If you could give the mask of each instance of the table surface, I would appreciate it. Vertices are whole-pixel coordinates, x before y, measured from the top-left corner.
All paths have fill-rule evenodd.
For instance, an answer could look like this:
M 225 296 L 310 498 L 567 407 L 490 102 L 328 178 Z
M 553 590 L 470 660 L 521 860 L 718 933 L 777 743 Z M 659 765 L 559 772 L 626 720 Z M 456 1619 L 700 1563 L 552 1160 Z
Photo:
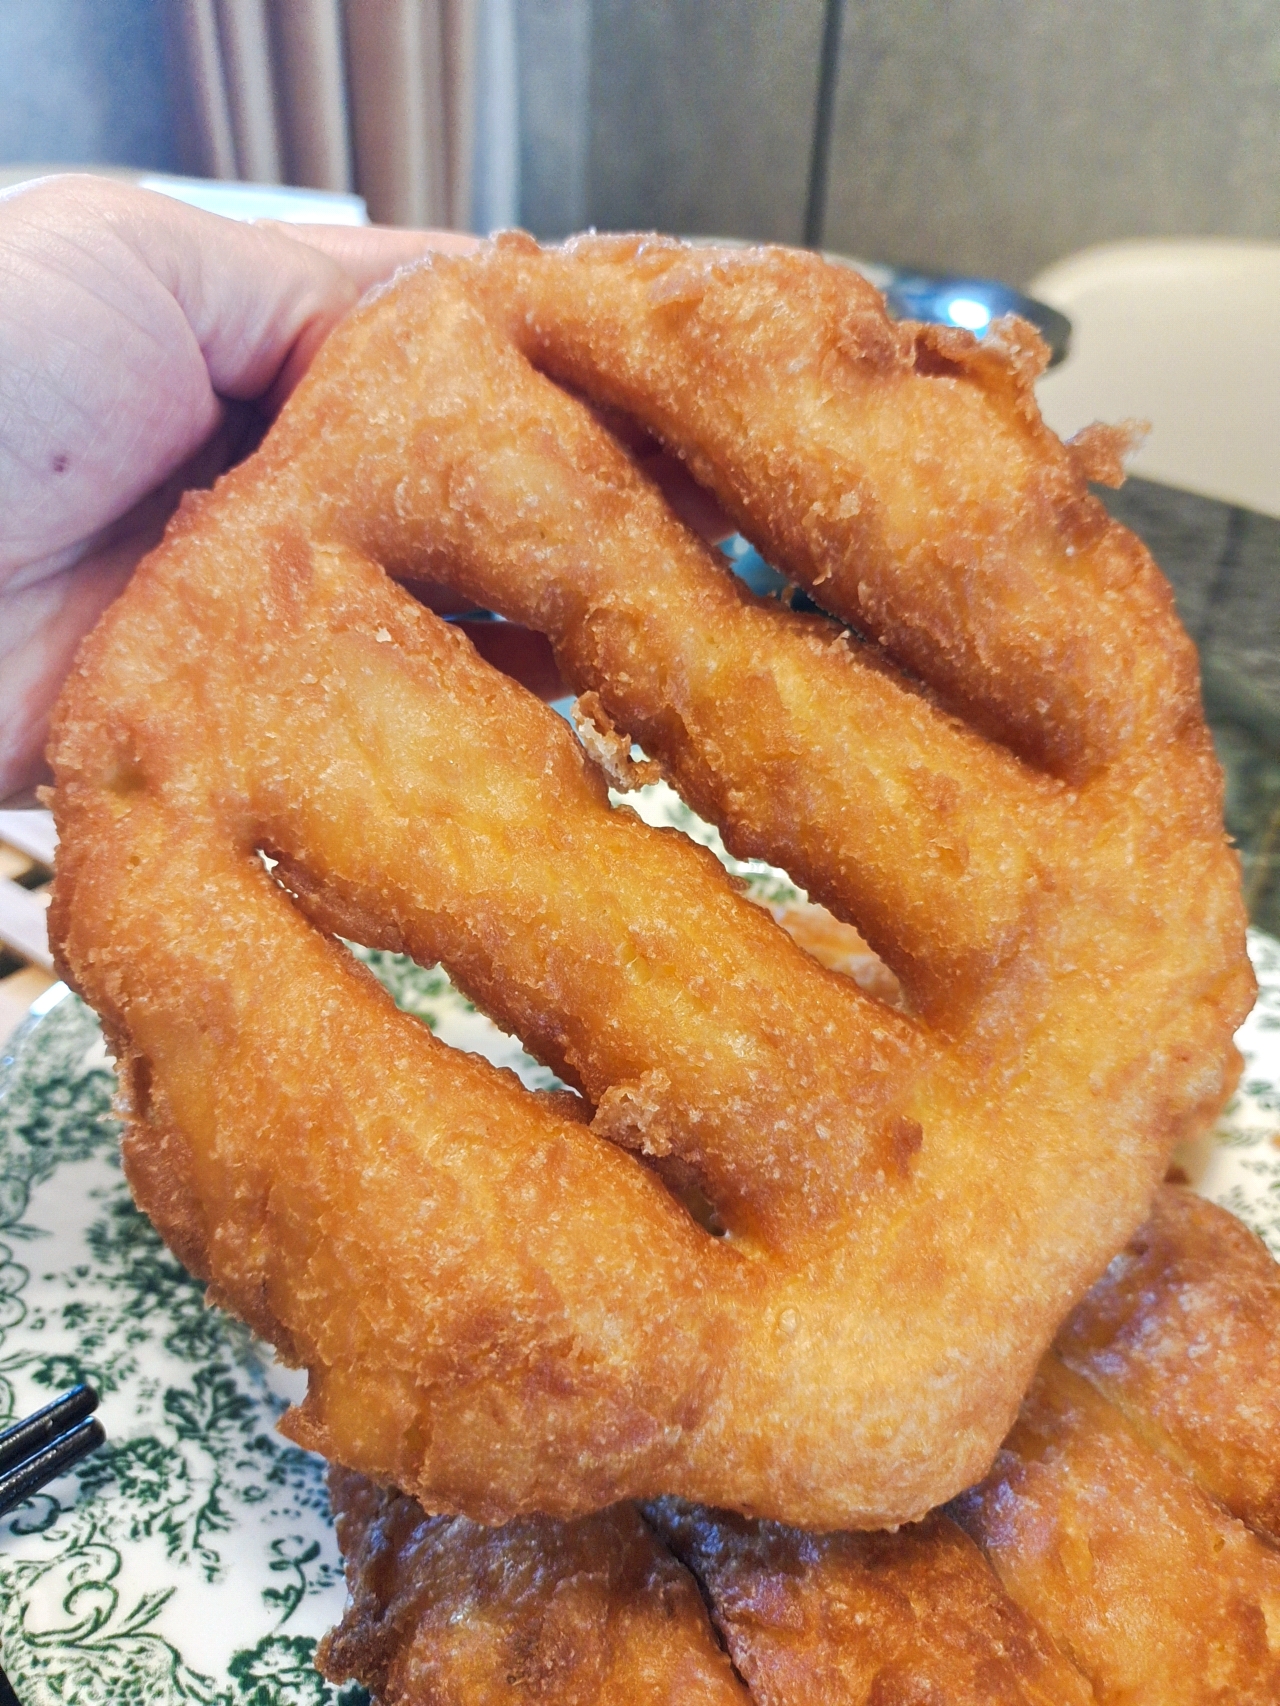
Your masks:
M 1172 585 L 1182 619 L 1200 651 L 1205 706 L 1226 778 L 1226 824 L 1241 853 L 1246 901 L 1252 923 L 1280 938 L 1280 520 L 1134 477 L 1118 491 L 1101 493 L 1110 511 L 1143 538 Z

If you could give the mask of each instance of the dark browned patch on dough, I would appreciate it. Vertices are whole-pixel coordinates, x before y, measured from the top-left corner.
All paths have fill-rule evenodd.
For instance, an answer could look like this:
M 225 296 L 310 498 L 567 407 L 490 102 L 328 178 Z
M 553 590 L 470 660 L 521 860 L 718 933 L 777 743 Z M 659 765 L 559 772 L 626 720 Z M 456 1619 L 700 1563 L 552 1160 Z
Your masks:
M 966 378 L 971 376 L 967 365 L 944 354 L 929 344 L 917 343 L 914 359 L 914 371 L 923 377 Z
M 911 1161 L 923 1145 L 923 1129 L 919 1122 L 905 1115 L 897 1115 L 890 1125 L 890 1150 L 892 1162 L 897 1171 L 904 1176 L 909 1173 Z

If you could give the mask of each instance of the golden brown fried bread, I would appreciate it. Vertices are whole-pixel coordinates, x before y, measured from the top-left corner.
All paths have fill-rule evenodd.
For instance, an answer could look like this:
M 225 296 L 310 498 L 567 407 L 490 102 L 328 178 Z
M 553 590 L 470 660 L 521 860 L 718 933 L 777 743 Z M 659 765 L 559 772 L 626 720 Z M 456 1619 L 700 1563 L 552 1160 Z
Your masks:
M 1164 1457 L 1147 1443 L 1152 1417 L 1143 1393 L 1121 1413 L 1053 1354 L 1047 1357 L 990 1478 L 952 1507 L 988 1557 L 942 1512 L 894 1533 L 815 1535 L 665 1500 L 644 1506 L 645 1519 L 699 1584 L 710 1618 L 752 1700 L 772 1706 L 990 1706 L 1009 1701 L 1048 1706 L 1255 1706 L 1280 1698 L 1280 1550 L 1251 1532 L 1199 1486 L 1178 1451 Z M 1251 1331 L 1277 1333 L 1280 1308 L 1259 1286 L 1271 1257 L 1229 1214 L 1178 1189 L 1162 1190 L 1153 1217 L 1076 1312 L 1061 1342 L 1086 1342 L 1094 1359 L 1130 1357 L 1135 1344 L 1164 1345 L 1185 1310 L 1202 1331 L 1162 1364 L 1173 1399 L 1163 1412 L 1173 1432 L 1185 1432 L 1193 1403 L 1209 1399 L 1198 1434 L 1205 1438 L 1218 1414 L 1243 1486 L 1256 1487 L 1278 1466 L 1275 1439 L 1258 1430 L 1244 1442 L 1233 1416 L 1275 1411 L 1277 1367 L 1259 1362 L 1247 1334 L 1213 1332 L 1205 1296 L 1251 1298 Z M 409 1563 L 352 1542 L 339 1514 L 353 1603 L 330 1653 L 329 1675 L 378 1683 L 371 1669 L 334 1663 L 349 1631 L 393 1628 L 397 1650 L 413 1648 L 416 1612 L 392 1620 L 386 1608 L 409 1604 L 407 1586 L 461 1567 L 472 1543 L 469 1524 L 430 1523 L 417 1513 L 418 1550 Z M 489 1535 L 486 1558 L 501 1556 L 509 1533 L 520 1596 L 504 1597 L 500 1573 L 490 1568 L 477 1629 L 522 1627 L 533 1645 L 566 1562 L 566 1529 L 545 1520 Z M 339 1511 L 358 1500 L 397 1509 L 394 1499 L 351 1477 L 337 1485 Z M 702 1651 L 702 1635 L 683 1623 L 657 1648 L 664 1661 L 681 1640 Z M 453 1623 L 447 1648 L 472 1664 L 469 1625 Z M 532 1554 L 542 1559 L 541 1598 L 524 1594 Z M 473 1706 L 522 1696 L 475 1691 Z M 441 1618 L 431 1615 L 429 1640 L 438 1644 Z
M 1151 1216 L 1060 1331 L 1055 1348 L 1063 1361 L 1090 1381 L 1157 1450 L 1184 1469 L 1235 1515 L 1274 1541 L 1280 1541 L 1280 1268 L 1260 1239 L 1229 1214 L 1184 1188 L 1168 1187 L 1159 1192 Z
M 1026 324 L 1001 321 L 982 342 L 955 328 L 888 321 L 879 294 L 855 274 L 791 250 L 701 250 L 665 238 L 584 237 L 552 251 L 515 236 L 464 263 L 473 297 L 535 366 L 639 422 L 682 459 L 768 558 L 966 712 L 966 718 L 1053 773 L 1083 780 L 1116 759 L 1142 725 L 1159 738 L 1180 729 L 1195 698 L 1192 654 L 1168 623 L 1169 592 L 1133 539 L 1089 496 L 1082 476 L 1120 483 L 1120 463 L 1102 453 L 1105 428 L 1066 448 L 1040 420 L 1032 389 L 1048 353 Z
M 382 408 L 357 447 L 361 512 L 332 520 L 393 571 L 426 572 L 552 638 L 564 676 L 660 760 L 690 804 L 723 827 L 731 851 L 772 859 L 863 932 L 928 1011 L 956 1023 L 969 1012 L 977 986 L 1021 948 L 1046 875 L 1036 852 L 1075 799 L 1050 779 L 1091 782 L 1097 812 L 1159 752 L 1190 780 L 1213 762 L 1201 729 L 1194 650 L 1174 615 L 1170 590 L 1138 542 L 1091 497 L 1075 458 L 1038 419 L 1031 385 L 1044 351 L 1025 326 L 979 345 L 968 333 L 889 323 L 877 293 L 854 273 L 790 251 L 699 251 L 664 239 L 585 239 L 553 252 L 510 238 L 463 262 L 437 261 L 400 282 L 406 313 L 361 316 L 329 348 L 336 383 L 351 391 L 373 370 L 429 389 L 430 454 L 411 483 L 399 479 L 401 414 Z M 595 420 L 531 372 L 522 355 L 644 420 L 703 477 L 772 561 L 880 644 L 867 648 L 745 597 L 713 557 L 605 445 Z M 1221 836 L 1217 783 L 1198 778 L 1166 824 L 1166 842 Z M 897 658 L 982 729 L 995 725 L 1022 766 L 933 715 L 886 659 Z
M 556 1706 L 746 1706 L 747 1696 L 713 1634 L 696 1584 L 629 1505 L 619 1506 L 572 1523 L 552 1524 L 535 1519 L 492 1531 L 463 1518 L 429 1517 L 404 1495 L 382 1491 L 357 1474 L 334 1469 L 329 1483 L 352 1599 L 343 1623 L 320 1647 L 317 1664 L 333 1681 L 359 1680 L 383 1706 L 502 1706 L 543 1700 Z
M 186 508 L 84 650 L 61 706 L 53 752 L 61 849 L 51 929 L 64 969 L 102 1013 L 123 1074 L 127 1170 L 138 1198 L 188 1265 L 311 1377 L 292 1436 L 442 1509 L 490 1521 L 667 1493 L 825 1529 L 914 1519 L 983 1474 L 1058 1323 L 1142 1219 L 1173 1143 L 1211 1118 L 1235 1076 L 1231 1036 L 1252 995 L 1235 858 L 1222 837 L 1220 781 L 1168 589 L 1135 538 L 1107 522 L 1073 458 L 1038 422 L 1029 386 L 1035 350 L 895 327 L 857 275 L 781 250 L 740 256 L 610 239 L 547 254 L 522 240 L 410 271 L 336 332 L 255 457 Z M 709 855 L 616 809 L 567 728 L 394 585 L 382 571 L 445 580 L 548 633 L 610 752 L 636 736 L 736 847 L 786 865 L 885 955 L 912 1006 L 901 1013 L 818 966 L 730 887 Z M 638 350 L 608 395 L 664 431 L 667 392 L 691 402 L 685 454 L 789 572 L 851 609 L 877 645 L 748 594 L 682 524 L 592 414 L 525 359 L 558 365 L 548 294 L 560 297 L 566 351 L 634 321 Z M 583 1094 L 590 1128 L 401 1017 L 324 930 L 445 964 L 471 996 Z M 729 433 L 690 400 L 698 378 L 721 399 Z M 727 1236 L 712 1237 L 682 1203 L 704 1197 Z
M 1280 1699 L 1280 1551 L 1244 1525 L 1273 1530 L 1280 1461 L 1280 1269 L 1262 1242 L 1224 1210 L 1178 1186 L 1163 1187 L 1151 1216 L 1064 1326 L 987 1481 L 957 1503 L 959 1518 L 986 1550 L 1012 1597 L 1071 1653 L 1106 1706 L 1251 1706 Z
M 946 1701 L 949 1706 L 1089 1706 L 1094 1695 L 1081 1674 L 1009 1599 L 976 1547 L 948 1518 L 938 1513 L 899 1532 L 812 1536 L 798 1530 L 664 1501 L 645 1507 L 646 1516 L 699 1581 L 735 1667 L 761 1706 L 899 1706 Z
M 769 1706 L 1090 1706 L 1095 1696 L 1082 1676 L 1009 1599 L 975 1545 L 943 1515 L 901 1532 L 820 1537 L 664 1500 L 639 1512 L 627 1504 L 569 1524 L 530 1519 L 498 1530 L 482 1530 L 463 1518 L 428 1518 L 414 1502 L 346 1471 L 334 1471 L 330 1483 L 350 1592 L 347 1614 L 317 1655 L 321 1670 L 335 1682 L 358 1680 L 385 1706 L 505 1706 L 542 1698 L 567 1706 L 590 1702 L 753 1702 Z
M 1090 1679 L 1103 1706 L 1269 1706 L 1280 1697 L 1280 1554 L 1227 1512 L 1170 1461 L 1150 1448 L 1092 1387 L 1052 1354 L 1046 1358 L 989 1479 L 957 1506 L 967 1530 L 984 1547 L 1010 1596 L 1045 1628 Z

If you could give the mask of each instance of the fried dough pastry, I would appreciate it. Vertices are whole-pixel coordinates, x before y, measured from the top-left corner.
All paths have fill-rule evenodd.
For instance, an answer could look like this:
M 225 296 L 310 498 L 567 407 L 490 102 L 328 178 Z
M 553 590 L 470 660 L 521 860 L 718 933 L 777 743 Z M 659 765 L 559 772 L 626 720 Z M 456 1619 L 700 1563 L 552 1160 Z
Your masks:
M 680 1692 L 681 1666 L 702 1665 L 713 1626 L 742 1684 L 736 1699 L 777 1706 L 1260 1706 L 1280 1698 L 1280 1552 L 1238 1520 L 1280 1470 L 1274 1419 L 1280 1404 L 1280 1269 L 1257 1240 L 1223 1211 L 1177 1188 L 1164 1189 L 1148 1222 L 1085 1300 L 1045 1361 L 990 1479 L 953 1508 L 987 1554 L 944 1512 L 895 1533 L 815 1535 L 664 1500 L 643 1507 L 647 1535 L 628 1506 L 572 1526 L 532 1521 L 498 1532 L 424 1515 L 409 1499 L 340 1472 L 331 1483 L 351 1595 L 347 1616 L 320 1656 L 327 1676 L 364 1682 L 383 1706 L 467 1700 L 469 1706 L 517 1706 L 522 1700 L 654 1699 L 718 1699 L 721 1693 Z M 1113 1386 L 1124 1368 L 1158 1355 L 1168 1385 L 1128 1383 L 1124 1415 L 1062 1361 L 1083 1341 Z M 1223 1506 L 1195 1481 L 1215 1456 L 1246 1491 Z M 1161 1455 L 1145 1439 L 1158 1415 L 1162 1436 L 1204 1441 L 1194 1478 L 1176 1447 Z M 654 1618 L 654 1582 L 669 1582 L 678 1558 L 707 1605 L 671 1584 L 669 1617 Z M 1243 1296 L 1249 1327 L 1214 1323 L 1214 1304 Z M 596 1642 L 560 1635 L 586 1626 L 575 1607 L 589 1591 Z M 625 1629 L 645 1656 L 623 1660 L 613 1629 Z M 585 1534 L 604 1549 L 582 1564 Z M 1266 1334 L 1273 1353 L 1268 1364 L 1254 1354 Z M 511 1657 L 537 1653 L 538 1666 Z
M 1041 352 L 1025 327 L 987 341 L 893 323 L 858 275 L 792 252 L 707 252 L 660 240 L 585 240 L 551 253 L 516 238 L 405 273 L 335 332 L 255 456 L 185 508 L 85 647 L 61 704 L 52 750 L 61 851 L 50 927 L 63 970 L 101 1013 L 121 1071 L 126 1167 L 136 1196 L 188 1267 L 310 1377 L 291 1437 L 443 1510 L 494 1523 L 533 1510 L 570 1517 L 627 1497 L 670 1494 L 819 1528 L 871 1527 L 917 1517 L 985 1472 L 1056 1326 L 1142 1219 L 1173 1144 L 1212 1118 L 1238 1069 L 1230 1037 L 1252 998 L 1236 861 L 1221 832 L 1221 779 L 1199 708 L 1194 653 L 1147 553 L 1086 491 L 1098 452 L 1066 449 L 1038 422 L 1030 386 Z M 899 1011 L 818 965 L 730 886 L 709 854 L 609 806 L 603 778 L 561 720 L 482 662 L 387 574 L 441 581 L 548 634 L 602 752 L 625 766 L 633 738 L 740 852 L 782 864 L 883 954 L 911 1009 Z M 781 567 L 867 636 L 751 596 L 683 525 L 587 407 L 537 368 L 633 414 L 680 453 Z M 465 991 L 580 1093 L 583 1116 L 443 1047 L 393 1007 L 328 932 L 445 965 Z M 718 1238 L 682 1206 L 695 1195 L 712 1205 Z
M 569 1706 L 746 1706 L 746 1696 L 711 1628 L 697 1585 L 629 1504 L 568 1523 L 531 1519 L 498 1529 L 480 1527 L 464 1517 L 427 1517 L 416 1503 L 348 1471 L 332 1470 L 329 1487 L 353 1597 L 348 1616 L 321 1646 L 316 1662 L 335 1681 L 356 1677 L 384 1703 L 479 1706 L 486 1702 L 543 1700 Z
M 1280 1698 L 1280 1552 L 1272 1543 L 1280 1468 L 1280 1268 L 1257 1238 L 1224 1211 L 1178 1187 L 1165 1187 L 1145 1225 L 1064 1327 L 986 1481 L 956 1504 L 957 1517 L 985 1550 L 1011 1597 L 1072 1656 L 1108 1706 L 1265 1706 Z
M 940 1513 L 898 1533 L 815 1535 L 663 1500 L 642 1509 L 626 1504 L 568 1524 L 533 1518 L 495 1531 L 459 1518 L 427 1517 L 415 1502 L 346 1471 L 332 1471 L 330 1489 L 351 1594 L 347 1614 L 317 1652 L 317 1665 L 334 1683 L 357 1679 L 382 1706 L 511 1706 L 537 1699 L 567 1706 L 626 1706 L 678 1702 L 683 1706 L 915 1706 L 1092 1706 L 1094 1696 L 1081 1674 L 1011 1601 L 972 1541 Z
M 771 1705 L 887 1706 L 891 1703 L 946 1701 L 948 1706 L 1088 1706 L 1094 1696 L 1080 1674 L 1006 1594 L 973 1542 L 941 1512 L 900 1531 L 820 1536 L 664 1501 L 644 1508 L 647 1517 L 701 1584 L 717 1629 L 753 1700 Z
M 1162 1456 L 1177 1464 L 1218 1501 L 1257 1532 L 1280 1545 L 1280 1268 L 1257 1237 L 1232 1216 L 1213 1208 L 1188 1190 L 1162 1189 L 1149 1219 L 1059 1332 L 1055 1349 L 1064 1363 L 1088 1380 Z
M 1028 1611 L 1091 1680 L 1101 1700 L 1155 1706 L 1266 1706 L 1280 1697 L 1280 1554 L 1210 1498 L 1172 1462 L 1156 1453 L 1093 1388 L 1052 1355 L 1046 1358 L 988 1482 L 960 1502 L 963 1524 L 982 1545 L 1012 1600 Z M 1259 1401 L 1278 1399 L 1274 1382 Z

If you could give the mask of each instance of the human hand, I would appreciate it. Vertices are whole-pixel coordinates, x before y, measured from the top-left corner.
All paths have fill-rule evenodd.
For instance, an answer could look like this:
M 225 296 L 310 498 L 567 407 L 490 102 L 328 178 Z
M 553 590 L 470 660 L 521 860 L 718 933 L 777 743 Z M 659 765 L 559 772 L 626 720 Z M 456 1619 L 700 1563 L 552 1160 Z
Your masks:
M 247 451 L 296 385 L 326 335 L 364 290 L 430 250 L 463 252 L 477 240 L 457 233 L 380 228 L 236 223 L 118 181 L 67 174 L 0 195 L 0 802 L 44 777 L 43 752 L 51 710 L 79 643 L 161 535 L 184 490 L 211 481 Z M 722 512 L 681 466 L 624 420 L 607 420 L 684 519 L 710 539 L 730 531 Z M 562 690 L 547 642 L 512 624 L 468 625 L 479 651 L 547 698 Z M 423 583 L 412 590 L 439 610 L 461 608 L 445 590 Z
M 244 451 L 295 386 L 328 331 L 367 287 L 427 250 L 468 248 L 475 240 L 450 233 L 343 227 L 290 227 L 236 224 L 148 191 L 105 179 L 70 176 L 41 180 L 0 197 L 0 800 L 40 780 L 49 713 L 79 642 L 160 535 L 184 488 L 208 483 Z

